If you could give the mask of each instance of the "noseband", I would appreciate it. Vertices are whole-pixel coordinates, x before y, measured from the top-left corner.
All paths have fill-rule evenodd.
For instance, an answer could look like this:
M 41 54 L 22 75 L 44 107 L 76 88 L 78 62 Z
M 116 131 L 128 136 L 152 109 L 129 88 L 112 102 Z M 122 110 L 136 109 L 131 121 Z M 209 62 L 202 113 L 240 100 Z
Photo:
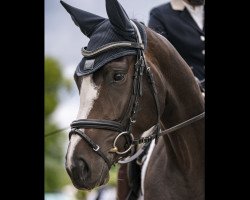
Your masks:
M 123 160 L 119 160 L 118 163 L 126 163 L 130 162 L 138 157 L 151 142 L 153 139 L 157 139 L 161 136 L 174 131 L 190 124 L 204 117 L 205 113 L 204 112 L 188 120 L 168 129 L 161 131 L 160 126 L 160 110 L 158 97 L 154 79 L 153 75 L 149 67 L 146 62 L 144 52 L 144 45 L 143 45 L 140 33 L 135 23 L 132 20 L 131 23 L 136 31 L 137 39 L 137 43 L 126 41 L 119 42 L 115 43 L 110 43 L 98 48 L 94 51 L 87 51 L 86 48 L 82 48 L 82 55 L 88 58 L 94 57 L 102 53 L 112 49 L 128 47 L 137 49 L 137 59 L 135 64 L 135 68 L 133 82 L 133 93 L 131 96 L 128 108 L 124 118 L 121 122 L 119 122 L 108 120 L 86 119 L 75 120 L 71 124 L 71 130 L 69 134 L 69 139 L 72 134 L 76 134 L 80 136 L 98 155 L 102 157 L 107 164 L 109 168 L 113 165 L 110 161 L 101 150 L 99 146 L 94 142 L 93 142 L 89 136 L 79 129 L 86 128 L 103 129 L 112 131 L 120 133 L 116 137 L 113 143 L 113 148 L 110 149 L 109 153 L 115 153 L 121 155 L 127 154 L 131 150 L 133 146 L 144 143 L 144 146 L 140 149 L 133 155 Z M 132 127 L 136 122 L 137 110 L 138 112 L 139 99 L 142 95 L 142 78 L 145 70 L 147 77 L 153 95 L 157 111 L 157 123 L 154 127 L 151 135 L 147 137 L 142 138 L 138 139 L 134 139 L 132 132 Z M 117 142 L 120 137 L 124 137 L 126 139 L 125 150 L 120 152 L 117 147 Z

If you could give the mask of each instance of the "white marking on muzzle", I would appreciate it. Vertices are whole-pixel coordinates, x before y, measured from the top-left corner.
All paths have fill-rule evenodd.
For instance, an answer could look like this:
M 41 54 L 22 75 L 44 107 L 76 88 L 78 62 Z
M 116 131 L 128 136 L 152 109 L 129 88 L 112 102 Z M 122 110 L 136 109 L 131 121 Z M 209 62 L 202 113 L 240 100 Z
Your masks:
M 77 115 L 77 119 L 86 119 L 88 116 L 92 108 L 93 108 L 94 102 L 98 97 L 99 95 L 99 89 L 94 83 L 92 78 L 92 74 L 82 78 L 83 79 L 81 84 L 80 97 L 80 103 L 79 110 Z M 70 143 L 68 149 L 67 158 L 67 162 L 66 162 L 68 167 L 72 166 L 72 157 L 74 153 L 76 146 L 79 142 L 81 139 L 82 138 L 78 135 L 74 134 L 71 136 Z

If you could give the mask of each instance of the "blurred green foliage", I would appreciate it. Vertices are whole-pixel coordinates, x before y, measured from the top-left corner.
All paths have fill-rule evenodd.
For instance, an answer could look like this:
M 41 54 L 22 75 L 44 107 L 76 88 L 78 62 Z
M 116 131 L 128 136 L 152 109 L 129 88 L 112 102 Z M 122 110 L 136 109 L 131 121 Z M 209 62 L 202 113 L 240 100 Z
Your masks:
M 45 138 L 45 192 L 55 192 L 60 190 L 65 184 L 70 184 L 70 180 L 64 168 L 64 157 L 65 141 L 68 141 L 65 133 L 59 133 Z M 54 111 L 59 103 L 59 93 L 61 89 L 67 90 L 71 90 L 71 85 L 70 81 L 64 78 L 62 73 L 62 69 L 58 61 L 51 57 L 46 57 L 45 60 L 44 73 L 45 71 L 45 131 L 45 135 L 60 128 L 52 121 L 51 116 Z
M 112 186 L 116 187 L 117 185 L 117 179 L 118 169 L 118 165 L 114 165 L 116 166 L 112 166 L 109 173 L 110 173 L 109 176 L 110 174 L 110 179 L 108 183 L 111 187 Z

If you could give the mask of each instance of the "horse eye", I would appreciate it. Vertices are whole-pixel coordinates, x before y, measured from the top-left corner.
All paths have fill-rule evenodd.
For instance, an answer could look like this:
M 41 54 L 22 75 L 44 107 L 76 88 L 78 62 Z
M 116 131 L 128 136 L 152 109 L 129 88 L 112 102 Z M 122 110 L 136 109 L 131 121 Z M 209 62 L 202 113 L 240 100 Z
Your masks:
M 124 78 L 124 74 L 115 74 L 113 78 L 115 82 L 122 81 Z

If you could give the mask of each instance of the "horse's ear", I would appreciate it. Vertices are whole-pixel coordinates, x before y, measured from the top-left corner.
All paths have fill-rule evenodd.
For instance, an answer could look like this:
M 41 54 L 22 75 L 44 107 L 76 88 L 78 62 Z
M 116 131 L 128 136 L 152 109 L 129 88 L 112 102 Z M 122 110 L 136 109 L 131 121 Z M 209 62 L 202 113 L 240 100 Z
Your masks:
M 88 12 L 84 11 L 69 5 L 66 3 L 62 1 L 60 1 L 63 6 L 71 16 L 74 22 L 80 29 L 82 33 L 88 37 L 90 37 L 94 30 L 97 28 L 98 24 L 102 23 L 106 19 Z
M 133 26 L 131 25 L 130 20 L 127 14 L 123 8 L 119 3 L 117 0 L 106 0 L 106 8 L 107 14 L 109 18 L 110 22 L 116 30 L 116 31 L 122 35 L 127 36 L 132 35 L 134 32 Z

